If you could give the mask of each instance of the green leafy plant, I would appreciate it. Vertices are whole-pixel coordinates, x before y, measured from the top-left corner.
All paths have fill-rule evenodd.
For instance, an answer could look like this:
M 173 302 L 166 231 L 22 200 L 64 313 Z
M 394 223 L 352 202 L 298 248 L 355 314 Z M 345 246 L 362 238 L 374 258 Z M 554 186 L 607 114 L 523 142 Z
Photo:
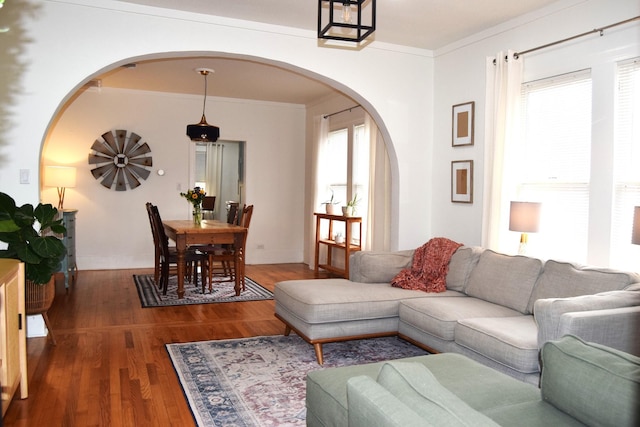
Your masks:
M 335 197 L 334 192 L 331 188 L 331 196 L 329 200 L 322 203 L 322 204 L 326 205 L 327 204 L 336 205 L 342 203 L 339 201 L 335 201 L 334 199 Z
M 347 204 L 347 206 L 354 208 L 355 211 L 355 208 L 358 204 L 360 201 L 357 196 L 357 194 L 356 192 L 354 196 Z
M 50 204 L 38 204 L 35 208 L 30 203 L 17 207 L 13 198 L 5 193 L 0 192 L 0 241 L 7 244 L 6 249 L 0 250 L 0 258 L 6 258 L 17 259 L 25 263 L 25 278 L 37 284 L 46 284 L 56 272 L 60 270 L 61 262 L 67 252 L 62 240 L 54 235 L 45 235 L 50 232 L 58 234 L 66 234 L 66 229 L 62 223 L 62 219 L 57 219 L 58 210 Z
M 352 216 L 356 214 L 356 208 L 358 204 L 360 201 L 357 196 L 357 193 L 355 193 L 353 198 L 349 201 L 348 201 L 346 206 L 348 210 L 347 209 L 347 214 L 348 216 Z

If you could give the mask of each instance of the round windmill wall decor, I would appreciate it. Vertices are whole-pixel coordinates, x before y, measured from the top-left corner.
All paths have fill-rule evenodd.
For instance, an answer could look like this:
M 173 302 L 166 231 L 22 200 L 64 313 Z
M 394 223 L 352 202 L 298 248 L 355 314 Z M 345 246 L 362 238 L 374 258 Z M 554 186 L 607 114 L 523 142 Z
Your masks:
M 96 140 L 91 147 L 92 152 L 88 157 L 89 164 L 97 166 L 90 171 L 95 179 L 100 181 L 100 184 L 109 189 L 113 189 L 117 191 L 124 191 L 136 188 L 141 185 L 141 181 L 148 178 L 152 164 L 151 150 L 146 142 L 140 143 L 141 137 L 135 133 L 124 130 L 106 131 L 101 138 Z

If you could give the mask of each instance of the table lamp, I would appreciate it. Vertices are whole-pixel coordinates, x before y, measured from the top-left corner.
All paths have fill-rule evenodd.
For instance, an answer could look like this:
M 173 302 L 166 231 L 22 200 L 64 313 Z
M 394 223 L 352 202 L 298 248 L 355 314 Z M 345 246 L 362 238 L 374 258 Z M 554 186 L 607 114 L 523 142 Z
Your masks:
M 526 248 L 528 240 L 528 236 L 527 233 L 537 232 L 539 227 L 540 211 L 541 203 L 531 202 L 518 202 L 512 201 L 510 208 L 509 230 L 521 232 L 520 243 L 518 253 L 522 255 L 526 254 Z
M 57 206 L 58 210 L 63 210 L 63 206 L 65 193 L 65 189 L 69 187 L 76 187 L 76 167 L 56 166 L 46 166 L 45 173 L 44 186 L 57 187 L 59 201 Z
M 640 206 L 635 206 L 634 209 L 633 223 L 632 234 L 632 238 L 631 243 L 636 245 L 640 245 Z

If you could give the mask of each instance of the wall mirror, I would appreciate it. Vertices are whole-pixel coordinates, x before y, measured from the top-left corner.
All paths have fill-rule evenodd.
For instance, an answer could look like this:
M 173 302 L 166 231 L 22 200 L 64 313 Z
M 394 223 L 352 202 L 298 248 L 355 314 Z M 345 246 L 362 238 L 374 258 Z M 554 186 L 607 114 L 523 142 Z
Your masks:
M 233 141 L 220 140 L 216 142 L 196 143 L 195 164 L 195 185 L 204 188 L 208 196 L 216 196 L 214 212 L 204 212 L 204 219 L 216 219 L 222 221 L 227 221 L 227 204 L 231 202 L 237 202 L 241 208 L 244 202 L 244 163 L 245 141 Z

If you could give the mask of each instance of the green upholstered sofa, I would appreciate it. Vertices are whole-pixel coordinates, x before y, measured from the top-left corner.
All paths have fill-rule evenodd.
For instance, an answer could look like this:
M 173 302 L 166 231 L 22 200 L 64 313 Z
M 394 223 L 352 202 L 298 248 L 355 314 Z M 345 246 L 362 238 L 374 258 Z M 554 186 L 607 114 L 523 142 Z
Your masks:
M 605 346 L 585 342 L 573 336 L 566 336 L 558 340 L 545 343 L 541 353 L 543 369 L 540 388 L 517 380 L 459 354 L 445 353 L 356 366 L 322 369 L 310 372 L 307 377 L 307 426 L 379 427 L 446 426 L 611 426 L 620 427 L 640 425 L 640 358 Z
M 285 334 L 293 330 L 314 346 L 318 360 L 322 364 L 322 343 L 387 335 L 397 335 L 433 352 L 459 353 L 520 380 L 538 385 L 540 380 L 539 352 L 545 342 L 570 334 L 640 356 L 640 279 L 637 273 L 585 266 L 553 260 L 544 261 L 527 256 L 512 256 L 477 247 L 461 247 L 452 255 L 446 279 L 446 292 L 429 293 L 392 287 L 389 283 L 399 271 L 412 263 L 413 251 L 383 252 L 356 252 L 350 259 L 350 280 L 336 278 L 277 282 L 274 293 L 275 315 L 286 324 Z

